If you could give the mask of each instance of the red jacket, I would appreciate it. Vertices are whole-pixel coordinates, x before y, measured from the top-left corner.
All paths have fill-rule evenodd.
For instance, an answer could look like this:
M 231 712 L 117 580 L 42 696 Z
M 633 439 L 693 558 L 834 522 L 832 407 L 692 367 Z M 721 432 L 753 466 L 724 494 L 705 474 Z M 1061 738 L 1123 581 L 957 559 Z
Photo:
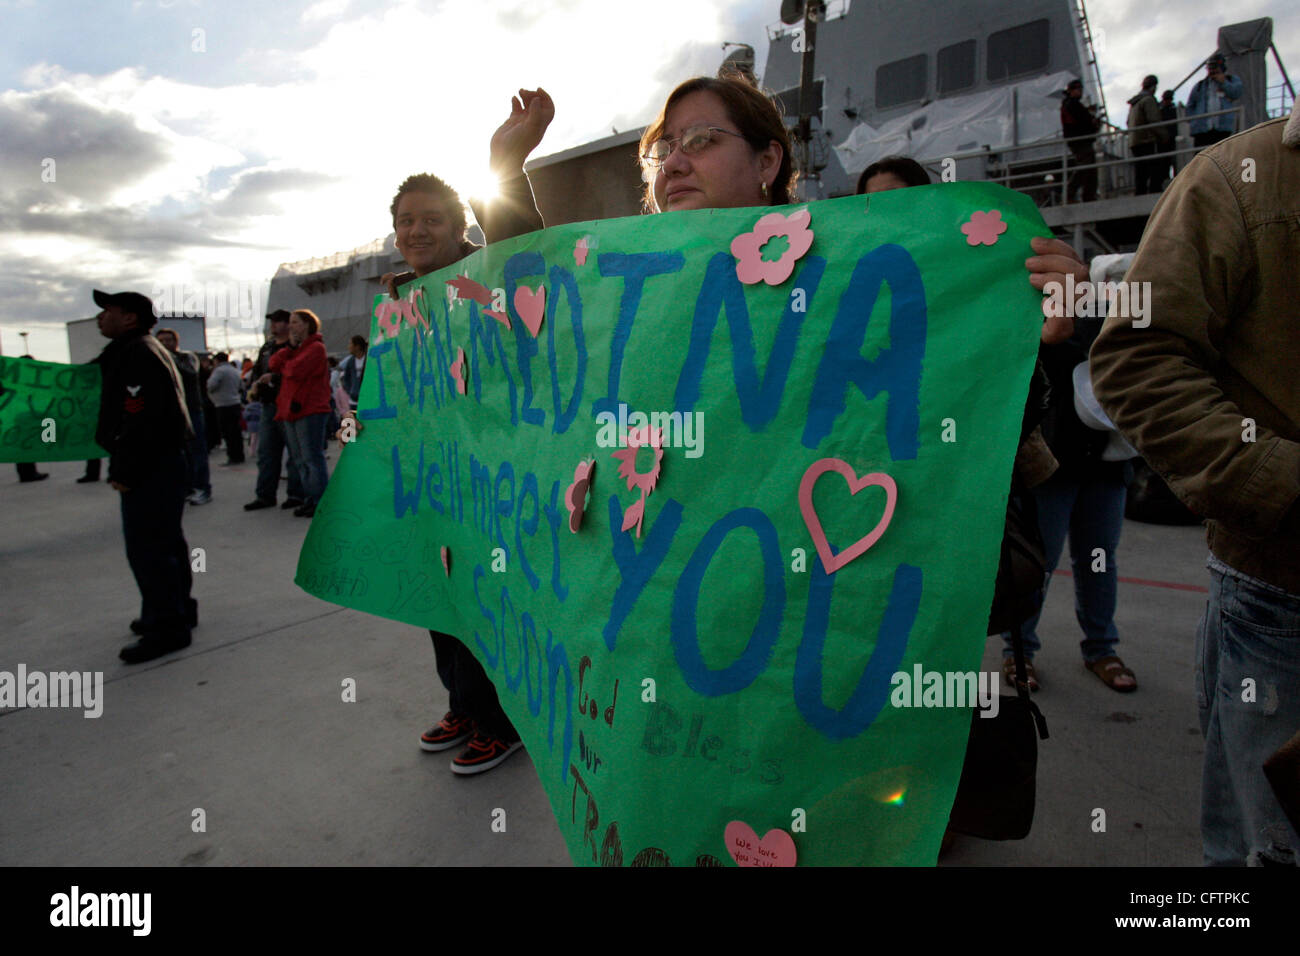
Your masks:
M 281 349 L 270 356 L 268 366 L 270 372 L 279 374 L 281 378 L 279 391 L 276 400 L 276 421 L 295 421 L 309 415 L 329 412 L 331 407 L 327 356 L 320 333 L 314 333 L 306 338 L 299 346 Z

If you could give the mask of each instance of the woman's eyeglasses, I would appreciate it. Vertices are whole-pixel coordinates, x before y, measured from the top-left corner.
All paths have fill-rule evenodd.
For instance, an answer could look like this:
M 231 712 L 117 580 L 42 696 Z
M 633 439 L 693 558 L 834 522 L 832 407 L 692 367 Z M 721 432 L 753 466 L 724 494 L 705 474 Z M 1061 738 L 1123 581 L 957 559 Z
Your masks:
M 684 130 L 679 138 L 671 139 L 661 139 L 651 144 L 642 158 L 647 165 L 654 167 L 662 166 L 672 154 L 675 149 L 680 148 L 685 155 L 696 155 L 713 142 L 713 133 L 720 133 L 744 139 L 743 135 L 720 128 L 708 126 L 696 126 Z

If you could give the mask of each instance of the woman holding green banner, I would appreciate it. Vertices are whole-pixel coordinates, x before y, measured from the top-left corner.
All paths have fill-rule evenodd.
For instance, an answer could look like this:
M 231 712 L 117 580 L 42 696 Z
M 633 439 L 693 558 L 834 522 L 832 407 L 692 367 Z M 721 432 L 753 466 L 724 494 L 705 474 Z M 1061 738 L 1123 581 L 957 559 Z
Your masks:
M 797 172 L 791 161 L 791 145 L 783 117 L 774 102 L 747 81 L 730 76 L 721 78 L 699 77 L 682 82 L 669 96 L 662 110 L 642 135 L 640 152 L 645 183 L 644 205 L 649 212 L 718 208 L 735 208 L 792 203 Z M 1067 272 L 1073 274 L 1080 294 L 1088 280 L 1088 270 L 1075 251 L 1062 240 L 1035 237 L 1032 241 L 1033 256 L 1025 261 L 1031 284 L 1041 291 L 1050 283 L 1064 283 Z M 1073 332 L 1072 317 L 1050 315 L 1045 301 L 1042 340 L 1046 345 L 1066 340 Z

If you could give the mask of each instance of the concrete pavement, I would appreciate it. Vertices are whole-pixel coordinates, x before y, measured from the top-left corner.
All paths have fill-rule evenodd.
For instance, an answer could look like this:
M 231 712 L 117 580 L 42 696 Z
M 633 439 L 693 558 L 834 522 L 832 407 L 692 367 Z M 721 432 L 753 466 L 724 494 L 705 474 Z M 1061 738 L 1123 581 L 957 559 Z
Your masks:
M 207 569 L 194 577 L 201 624 L 189 649 L 148 664 L 126 667 L 117 658 L 139 598 L 124 556 L 116 493 L 105 483 L 78 485 L 82 463 L 42 464 L 50 479 L 25 486 L 7 466 L 0 478 L 0 560 L 5 599 L 0 604 L 0 669 L 103 671 L 105 705 L 98 720 L 64 708 L 0 711 L 0 865 L 568 865 L 567 852 L 529 758 L 523 753 L 481 777 L 455 777 L 446 768 L 451 755 L 419 751 L 417 736 L 447 709 L 427 632 L 324 603 L 291 584 L 307 521 L 280 510 L 245 513 L 255 480 L 255 464 L 221 468 L 213 455 L 213 503 L 186 509 L 185 530 L 190 546 L 205 548 Z M 1199 774 L 1202 749 L 1192 688 L 1192 638 L 1204 600 L 1204 538 L 1200 527 L 1166 528 L 1128 522 L 1120 544 L 1119 574 L 1148 582 L 1120 584 L 1120 653 L 1139 678 L 1136 694 L 1115 694 L 1082 668 L 1069 578 L 1055 578 L 1043 619 L 1044 648 L 1036 662 L 1044 688 L 1036 697 L 1052 733 L 1040 746 L 1037 816 L 1027 840 L 998 844 L 959 836 L 945 865 L 1199 865 Z M 989 641 L 984 669 L 998 670 L 1001 648 Z M 492 811 L 506 810 L 506 833 L 492 831 Z M 356 680 L 356 703 L 342 701 L 346 678 Z M 1094 831 L 1097 808 L 1106 811 L 1106 832 Z M 200 809 L 206 830 L 194 832 Z

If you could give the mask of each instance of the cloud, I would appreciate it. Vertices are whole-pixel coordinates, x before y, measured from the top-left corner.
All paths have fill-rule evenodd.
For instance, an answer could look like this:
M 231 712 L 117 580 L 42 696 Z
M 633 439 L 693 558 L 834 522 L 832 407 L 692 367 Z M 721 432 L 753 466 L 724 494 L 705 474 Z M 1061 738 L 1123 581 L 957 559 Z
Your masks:
M 111 206 L 85 210 L 45 210 L 31 207 L 15 210 L 0 208 L 0 232 L 18 232 L 26 234 L 46 233 L 86 241 L 98 241 L 130 254 L 160 255 L 169 252 L 178 253 L 185 248 L 198 246 L 221 247 L 244 244 L 220 238 L 200 222 L 174 218 L 160 218 L 140 215 L 127 208 Z
M 0 153 L 0 179 L 6 191 L 19 184 L 45 185 L 49 201 L 106 202 L 124 186 L 135 183 L 164 166 L 170 159 L 167 143 L 142 129 L 130 113 L 84 100 L 68 88 L 26 93 L 10 91 L 0 94 L 0 141 L 6 145 Z M 52 158 L 54 182 L 45 183 L 41 176 Z
M 215 196 L 210 209 L 212 215 L 225 218 L 238 218 L 274 215 L 283 211 L 273 198 L 278 194 L 294 192 L 310 192 L 320 187 L 338 182 L 340 177 L 321 172 L 299 169 L 281 169 L 259 168 L 237 173 L 234 184 L 224 195 Z
M 326 20 L 336 20 L 344 14 L 349 5 L 349 0 L 321 0 L 309 7 L 302 13 L 301 18 L 302 22 L 310 22 Z

